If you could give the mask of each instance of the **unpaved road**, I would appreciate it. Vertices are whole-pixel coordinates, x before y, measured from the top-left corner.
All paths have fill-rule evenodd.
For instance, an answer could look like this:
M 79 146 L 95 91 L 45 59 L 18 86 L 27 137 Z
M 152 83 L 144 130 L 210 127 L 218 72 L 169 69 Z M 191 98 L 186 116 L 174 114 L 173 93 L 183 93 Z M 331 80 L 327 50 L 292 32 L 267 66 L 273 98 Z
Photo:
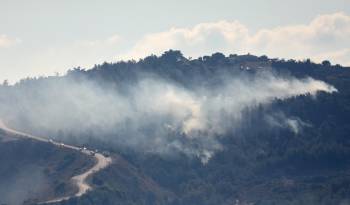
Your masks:
M 51 203 L 63 201 L 75 197 L 79 197 L 91 190 L 92 188 L 87 182 L 87 178 L 91 175 L 107 167 L 112 163 L 112 159 L 110 157 L 106 157 L 103 155 L 99 153 L 95 153 L 93 156 L 96 160 L 96 164 L 91 168 L 85 172 L 79 175 L 75 176 L 74 175 L 71 179 L 73 182 L 78 188 L 79 189 L 77 193 L 71 196 L 62 197 L 43 202 L 41 203 Z M 33 139 L 39 141 L 53 144 L 53 145 L 74 150 L 79 151 L 80 151 L 85 154 L 91 156 L 92 151 L 87 149 L 83 150 L 82 150 L 78 147 L 70 145 L 60 143 L 52 140 L 48 140 L 47 138 L 40 137 L 25 133 L 12 129 L 8 127 L 0 120 L 0 129 L 1 129 L 9 133 L 14 134 L 20 137 Z

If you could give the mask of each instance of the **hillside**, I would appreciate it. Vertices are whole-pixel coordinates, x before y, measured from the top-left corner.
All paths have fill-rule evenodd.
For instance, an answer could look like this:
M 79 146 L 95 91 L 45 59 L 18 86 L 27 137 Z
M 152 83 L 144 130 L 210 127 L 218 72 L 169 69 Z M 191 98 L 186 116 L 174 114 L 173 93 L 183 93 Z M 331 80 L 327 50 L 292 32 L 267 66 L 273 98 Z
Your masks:
M 349 204 L 350 196 L 350 68 L 334 65 L 327 61 L 317 65 L 309 60 L 301 61 L 278 59 L 270 59 L 266 56 L 240 55 L 225 56 L 219 53 L 194 59 L 185 58 L 180 52 L 171 50 L 160 56 L 150 56 L 138 61 L 107 63 L 88 69 L 76 68 L 69 71 L 68 75 L 25 79 L 13 86 L 4 85 L 0 87 L 0 113 L 13 126 L 32 133 L 48 136 L 77 145 L 84 145 L 111 152 L 117 162 L 93 176 L 90 181 L 97 188 L 82 197 L 59 203 L 68 205 L 83 204 L 160 204 L 183 205 L 200 204 L 204 205 L 219 204 L 306 204 Z
M 0 193 L 1 197 L 0 204 L 31 204 L 34 202 L 42 202 L 51 199 L 75 193 L 77 188 L 70 183 L 70 178 L 78 173 L 82 172 L 93 165 L 94 161 L 85 155 L 65 149 L 61 149 L 48 143 L 38 142 L 27 139 L 20 139 L 15 137 L 0 130 L 0 182 Z
M 61 148 L 49 143 L 41 142 L 16 136 L 0 130 L 0 146 L 1 150 L 0 155 L 0 164 L 1 162 L 0 174 L 1 178 L 0 193 L 2 197 L 0 203 L 8 205 L 31 204 L 41 203 L 50 200 L 73 195 L 78 191 L 76 186 L 72 183 L 71 178 L 91 168 L 95 163 L 92 157 L 66 148 Z M 90 177 L 89 182 L 94 189 L 98 189 L 97 193 L 108 190 L 110 192 L 109 201 L 117 199 L 122 204 L 130 203 L 138 198 L 143 201 L 154 204 L 155 200 L 164 201 L 173 198 L 173 194 L 164 190 L 152 180 L 142 174 L 118 155 L 113 155 L 113 165 L 109 168 L 96 176 Z M 70 203 L 77 200 L 74 198 L 66 202 L 60 203 Z M 102 203 L 107 199 L 103 199 L 92 203 Z M 108 178 L 112 178 L 118 181 L 109 182 Z M 84 197 L 80 199 L 84 205 Z

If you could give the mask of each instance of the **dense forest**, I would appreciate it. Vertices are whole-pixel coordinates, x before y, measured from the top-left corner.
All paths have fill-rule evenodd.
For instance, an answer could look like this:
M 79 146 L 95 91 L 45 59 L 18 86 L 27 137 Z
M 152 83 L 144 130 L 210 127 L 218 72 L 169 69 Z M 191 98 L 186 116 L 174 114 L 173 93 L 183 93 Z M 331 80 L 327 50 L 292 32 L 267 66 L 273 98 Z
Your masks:
M 180 51 L 169 50 L 160 56 L 152 55 L 138 61 L 122 61 L 115 63 L 103 63 L 90 69 L 76 68 L 69 70 L 66 75 L 23 79 L 14 85 L 9 85 L 5 82 L 0 88 L 0 103 L 4 109 L 0 109 L 1 117 L 12 125 L 26 131 L 62 140 L 70 143 L 84 145 L 108 151 L 121 158 L 118 162 L 94 176 L 91 181 L 97 189 L 82 197 L 59 203 L 67 205 L 84 204 L 169 204 L 173 205 L 250 204 L 319 204 L 350 204 L 350 68 L 334 65 L 326 60 L 319 64 L 308 60 L 301 61 L 278 59 L 271 59 L 266 56 L 242 55 L 225 55 L 218 53 L 194 59 L 184 57 Z M 46 104 L 48 96 L 54 97 L 57 102 L 64 98 L 54 85 L 70 90 L 66 82 L 83 83 L 90 82 L 86 92 L 96 88 L 99 92 L 118 92 L 120 96 L 129 95 L 134 92 L 135 87 L 142 89 L 149 84 L 139 84 L 141 79 L 150 78 L 172 83 L 183 90 L 200 90 L 208 96 L 214 96 L 230 78 L 243 79 L 246 84 L 256 84 L 256 76 L 276 75 L 283 79 L 312 79 L 324 82 L 334 87 L 337 91 L 300 94 L 286 97 L 276 97 L 267 103 L 256 103 L 252 106 L 240 109 L 239 120 L 224 111 L 208 117 L 227 116 L 217 124 L 233 120 L 234 128 L 228 128 L 225 132 L 197 131 L 191 139 L 177 137 L 187 134 L 176 129 L 169 131 L 154 129 L 164 121 L 170 124 L 178 121 L 172 116 L 157 116 L 160 120 L 149 120 L 156 117 L 147 113 L 137 119 L 138 127 L 134 127 L 135 121 L 126 115 L 116 128 L 115 118 L 109 115 L 112 110 L 103 111 L 99 117 L 105 124 L 101 128 L 95 120 L 85 126 L 79 119 L 69 115 L 70 112 L 80 112 L 80 106 L 70 108 L 67 103 L 65 116 L 70 116 L 68 122 L 78 122 L 73 128 L 65 125 L 53 130 L 46 123 L 37 124 L 37 117 L 51 125 L 54 121 L 48 118 L 56 115 L 37 107 L 56 108 Z M 173 146 L 164 151 L 150 145 L 161 140 L 160 146 L 164 146 L 163 138 L 150 138 L 158 133 L 165 138 L 171 139 L 184 149 Z M 132 103 L 138 108 L 147 103 L 136 98 Z M 122 163 L 128 163 L 132 170 L 123 170 Z M 156 90 L 165 84 L 157 84 L 151 89 Z M 241 91 L 251 95 L 255 90 L 245 90 Z M 110 100 L 100 104 L 109 107 Z M 81 111 L 85 119 L 92 117 Z M 210 157 L 202 159 L 209 154 L 202 150 L 209 150 Z M 29 110 L 35 110 L 34 114 L 27 114 Z M 89 101 L 89 97 L 83 98 L 82 102 Z M 139 139 L 133 135 L 143 135 Z M 216 141 L 211 141 L 214 134 Z M 22 105 L 29 102 L 31 106 Z M 148 181 L 140 180 L 147 177 Z

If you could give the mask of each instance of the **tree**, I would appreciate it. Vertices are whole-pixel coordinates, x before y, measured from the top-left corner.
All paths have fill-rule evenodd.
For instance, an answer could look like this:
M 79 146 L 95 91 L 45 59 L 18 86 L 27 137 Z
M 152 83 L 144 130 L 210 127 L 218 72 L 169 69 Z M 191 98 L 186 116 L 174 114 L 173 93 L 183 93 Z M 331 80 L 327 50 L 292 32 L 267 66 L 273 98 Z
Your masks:
M 324 60 L 323 62 L 322 60 L 322 65 L 326 67 L 332 66 L 331 65 L 330 61 L 326 60 Z
M 224 61 L 226 57 L 225 56 L 224 54 L 218 52 L 213 54 L 212 54 L 211 58 L 213 62 L 219 62 Z
M 269 60 L 269 58 L 265 55 L 263 55 L 259 57 L 259 61 L 260 60 L 265 62 Z
M 307 65 L 310 65 L 311 64 L 311 60 L 308 58 L 303 62 Z
M 170 50 L 165 52 L 163 52 L 165 53 L 161 55 L 160 59 L 165 62 L 170 63 L 174 63 L 182 61 L 186 59 L 180 51 L 176 50 Z

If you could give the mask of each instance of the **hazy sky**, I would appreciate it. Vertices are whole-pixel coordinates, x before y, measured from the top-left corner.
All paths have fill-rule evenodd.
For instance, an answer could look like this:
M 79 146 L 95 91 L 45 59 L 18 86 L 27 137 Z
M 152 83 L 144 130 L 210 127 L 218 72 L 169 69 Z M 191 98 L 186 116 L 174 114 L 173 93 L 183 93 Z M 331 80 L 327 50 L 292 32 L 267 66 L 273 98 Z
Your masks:
M 254 0 L 239 1 L 235 0 L 217 0 L 213 1 L 197 0 L 158 0 L 140 1 L 130 0 L 126 1 L 112 0 L 99 1 L 85 0 L 34 0 L 30 1 L 8 0 L 0 0 L 0 81 L 8 79 L 12 82 L 27 76 L 51 75 L 57 72 L 63 73 L 70 68 L 77 66 L 88 67 L 106 61 L 117 61 L 121 59 L 138 58 L 152 53 L 157 54 L 170 48 L 181 49 L 186 56 L 192 56 L 207 55 L 216 51 L 227 53 L 243 53 L 250 52 L 257 55 L 266 54 L 272 57 L 297 58 L 311 58 L 317 61 L 324 59 L 329 59 L 334 63 L 350 65 L 350 0 Z

